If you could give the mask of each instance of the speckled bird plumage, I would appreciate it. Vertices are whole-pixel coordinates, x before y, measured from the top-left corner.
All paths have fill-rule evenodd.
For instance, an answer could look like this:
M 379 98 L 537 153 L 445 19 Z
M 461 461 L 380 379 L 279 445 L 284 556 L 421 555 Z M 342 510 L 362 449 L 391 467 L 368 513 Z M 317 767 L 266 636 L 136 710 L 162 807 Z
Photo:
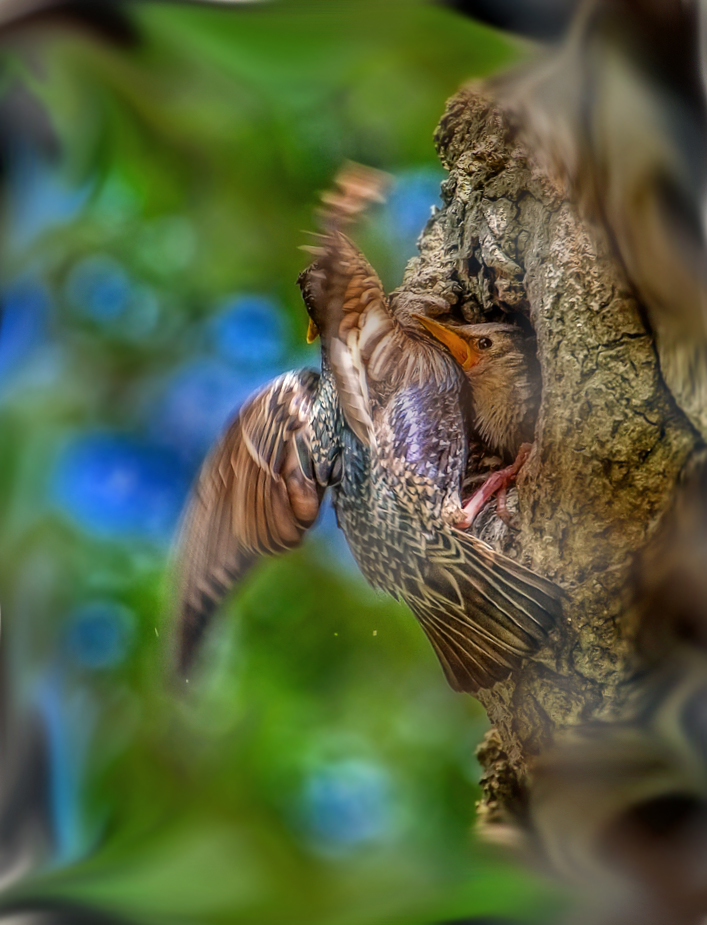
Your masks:
M 371 265 L 340 229 L 346 218 L 354 216 L 379 192 L 378 176 L 352 167 L 340 182 L 340 192 L 325 199 L 324 232 L 313 249 L 318 259 L 299 279 L 310 318 L 322 341 L 322 373 L 288 373 L 250 400 L 204 467 L 184 524 L 178 655 L 183 669 L 188 667 L 203 627 L 228 587 L 238 580 L 256 558 L 295 546 L 314 518 L 325 489 L 331 489 L 339 524 L 368 582 L 407 602 L 431 641 L 452 687 L 469 691 L 491 686 L 536 650 L 560 614 L 560 593 L 557 587 L 454 527 L 463 520 L 460 492 L 467 456 L 466 420 L 461 395 L 467 387 L 464 371 L 445 348 L 401 305 L 388 299 Z

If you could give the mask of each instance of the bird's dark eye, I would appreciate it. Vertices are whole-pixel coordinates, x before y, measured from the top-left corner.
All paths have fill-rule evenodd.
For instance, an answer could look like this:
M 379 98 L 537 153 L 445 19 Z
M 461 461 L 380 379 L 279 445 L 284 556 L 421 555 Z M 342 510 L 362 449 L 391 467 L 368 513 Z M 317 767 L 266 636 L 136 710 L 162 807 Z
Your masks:
M 487 337 L 481 337 L 477 342 L 478 349 L 485 350 L 492 346 L 492 340 Z

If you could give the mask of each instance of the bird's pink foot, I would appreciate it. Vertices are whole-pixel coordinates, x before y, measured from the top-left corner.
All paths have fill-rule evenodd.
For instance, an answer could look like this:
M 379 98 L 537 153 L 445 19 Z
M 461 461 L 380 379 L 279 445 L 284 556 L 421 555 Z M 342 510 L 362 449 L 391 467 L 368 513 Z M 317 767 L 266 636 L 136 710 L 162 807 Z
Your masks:
M 462 529 L 468 529 L 481 511 L 493 496 L 497 495 L 497 514 L 509 524 L 511 520 L 511 515 L 507 507 L 506 500 L 507 489 L 515 481 L 520 470 L 527 460 L 532 448 L 532 444 L 524 443 L 520 448 L 514 462 L 509 466 L 491 473 L 483 484 L 463 507 L 464 519 L 459 525 Z

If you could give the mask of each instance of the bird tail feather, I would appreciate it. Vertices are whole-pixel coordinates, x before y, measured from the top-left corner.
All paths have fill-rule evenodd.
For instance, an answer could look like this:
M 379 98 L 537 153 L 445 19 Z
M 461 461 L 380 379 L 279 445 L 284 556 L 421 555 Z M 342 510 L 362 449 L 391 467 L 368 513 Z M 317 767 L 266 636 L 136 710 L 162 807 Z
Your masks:
M 419 580 L 408 582 L 402 596 L 419 621 L 434 648 L 451 686 L 455 690 L 473 692 L 490 687 L 507 677 L 523 660 L 537 651 L 561 617 L 563 592 L 557 585 L 494 551 L 480 540 L 455 530 L 440 532 L 435 541 L 427 544 L 424 559 L 420 559 Z

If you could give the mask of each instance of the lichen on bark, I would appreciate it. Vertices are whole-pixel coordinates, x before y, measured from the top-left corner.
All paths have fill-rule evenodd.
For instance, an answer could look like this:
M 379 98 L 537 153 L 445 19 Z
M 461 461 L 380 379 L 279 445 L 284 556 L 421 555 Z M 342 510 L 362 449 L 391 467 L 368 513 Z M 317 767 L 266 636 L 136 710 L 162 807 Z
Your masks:
M 700 441 L 662 380 L 653 337 L 604 229 L 583 219 L 561 178 L 553 175 L 533 154 L 518 118 L 484 86 L 465 87 L 449 102 L 436 133 L 437 149 L 449 176 L 442 186 L 443 204 L 429 222 L 420 241 L 420 254 L 408 264 L 400 294 L 437 296 L 431 310 L 471 322 L 527 318 L 535 330 L 543 381 L 543 396 L 534 449 L 517 482 L 518 528 L 511 532 L 493 513 L 479 520 L 478 534 L 558 583 L 567 591 L 563 622 L 538 657 L 479 697 L 492 723 L 492 735 L 479 752 L 484 772 L 482 813 L 490 820 L 521 814 L 529 769 L 559 730 L 618 711 L 637 667 L 630 619 L 629 578 L 636 553 L 645 546 L 671 504 L 678 478 Z

